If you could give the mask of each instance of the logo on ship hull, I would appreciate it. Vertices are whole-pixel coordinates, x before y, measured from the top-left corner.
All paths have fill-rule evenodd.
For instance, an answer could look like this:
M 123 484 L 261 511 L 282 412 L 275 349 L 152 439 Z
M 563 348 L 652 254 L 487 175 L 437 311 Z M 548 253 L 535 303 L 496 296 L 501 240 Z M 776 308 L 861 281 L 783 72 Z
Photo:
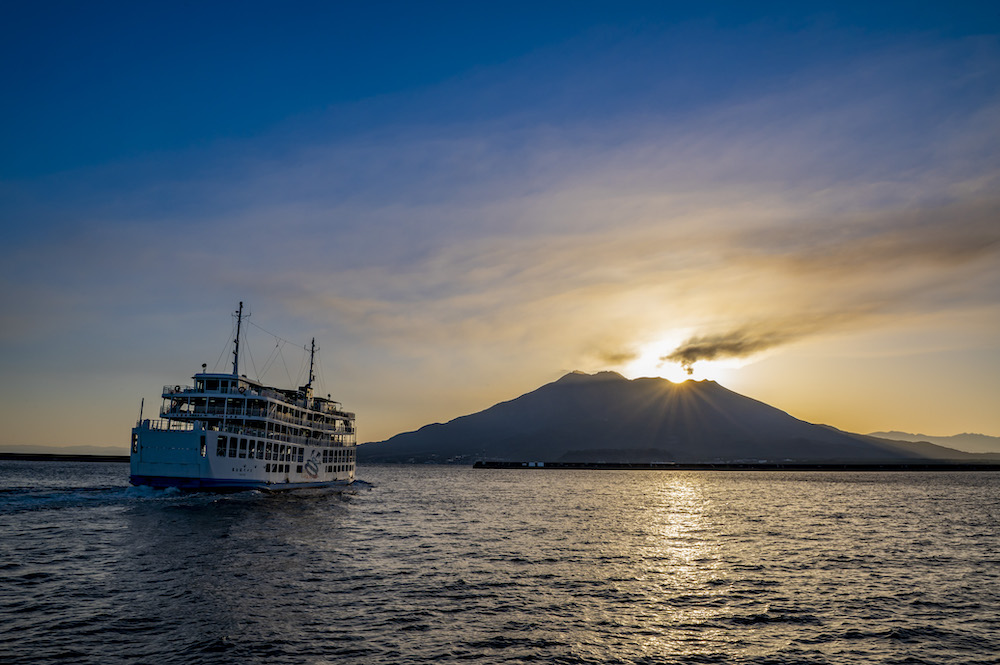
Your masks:
M 304 474 L 311 478 L 317 478 L 320 466 L 320 461 L 319 452 L 314 450 L 311 455 L 309 460 L 304 464 Z

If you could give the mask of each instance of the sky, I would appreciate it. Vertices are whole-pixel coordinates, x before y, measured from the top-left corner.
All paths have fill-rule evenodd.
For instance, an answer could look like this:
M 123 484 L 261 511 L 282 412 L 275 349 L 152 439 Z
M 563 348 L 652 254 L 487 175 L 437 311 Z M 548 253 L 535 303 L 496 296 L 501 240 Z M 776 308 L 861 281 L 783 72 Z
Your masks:
M 371 3 L 39 2 L 0 6 L 0 281 L 0 446 L 125 446 L 141 407 L 155 415 L 162 385 L 186 384 L 201 366 L 227 372 L 234 311 L 242 300 L 251 314 L 242 372 L 278 387 L 301 385 L 310 338 L 320 346 L 319 388 L 358 413 L 359 441 L 373 441 L 486 408 L 574 371 L 711 380 L 809 421 L 853 432 L 1000 433 L 1000 8 L 994 3 L 699 3 L 639 2 Z

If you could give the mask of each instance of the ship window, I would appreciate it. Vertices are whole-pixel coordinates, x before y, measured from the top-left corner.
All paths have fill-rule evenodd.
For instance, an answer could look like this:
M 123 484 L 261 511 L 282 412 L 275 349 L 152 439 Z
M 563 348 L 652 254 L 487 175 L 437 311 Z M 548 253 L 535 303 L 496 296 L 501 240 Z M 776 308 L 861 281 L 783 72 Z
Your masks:
M 260 460 L 264 459 L 265 446 L 264 442 L 258 442 L 256 453 L 256 459 Z
M 240 439 L 239 453 L 238 458 L 246 458 L 247 446 L 247 439 Z
M 229 457 L 232 458 L 236 457 L 238 444 L 238 440 L 235 436 L 229 439 Z
M 206 391 L 213 392 L 218 389 L 218 380 L 208 380 L 205 384 Z
M 272 458 L 272 444 L 271 442 L 267 442 L 265 448 L 265 459 L 267 460 L 271 460 Z
M 304 460 L 304 451 L 303 447 L 298 449 L 297 460 L 299 462 L 303 462 Z
M 255 453 L 256 441 L 250 440 L 248 443 L 248 450 L 247 457 L 251 459 L 255 458 Z
M 297 465 L 296 469 L 296 473 L 301 474 L 303 471 L 303 466 L 301 465 Z
M 265 466 L 265 472 L 268 473 L 270 472 L 270 467 L 271 467 L 270 463 L 267 463 Z
M 227 442 L 227 437 L 223 436 L 219 436 L 217 439 L 217 456 L 222 457 L 226 456 Z

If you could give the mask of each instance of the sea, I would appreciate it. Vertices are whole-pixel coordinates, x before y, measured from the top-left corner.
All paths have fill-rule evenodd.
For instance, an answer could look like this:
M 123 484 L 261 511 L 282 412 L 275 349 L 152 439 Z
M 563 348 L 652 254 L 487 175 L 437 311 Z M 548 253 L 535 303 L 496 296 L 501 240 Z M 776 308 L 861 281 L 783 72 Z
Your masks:
M 357 483 L 347 492 L 315 491 L 217 494 L 129 488 L 127 464 L 0 461 L 0 662 L 9 665 L 150 663 L 160 664 L 623 663 L 999 663 L 1000 659 L 1000 474 L 989 472 L 874 472 L 491 470 L 439 465 L 361 466 Z

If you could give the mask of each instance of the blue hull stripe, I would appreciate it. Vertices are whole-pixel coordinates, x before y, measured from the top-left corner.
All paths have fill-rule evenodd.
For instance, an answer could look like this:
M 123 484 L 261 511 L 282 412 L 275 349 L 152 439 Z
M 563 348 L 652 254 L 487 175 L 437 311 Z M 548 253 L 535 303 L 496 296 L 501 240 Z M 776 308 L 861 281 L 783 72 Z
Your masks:
M 280 491 L 287 490 L 313 488 L 348 487 L 350 482 L 342 481 L 307 482 L 299 483 L 268 483 L 264 481 L 176 477 L 131 475 L 130 479 L 131 485 L 142 486 L 149 486 L 160 489 L 171 488 L 190 490 L 238 491 L 245 490 Z

